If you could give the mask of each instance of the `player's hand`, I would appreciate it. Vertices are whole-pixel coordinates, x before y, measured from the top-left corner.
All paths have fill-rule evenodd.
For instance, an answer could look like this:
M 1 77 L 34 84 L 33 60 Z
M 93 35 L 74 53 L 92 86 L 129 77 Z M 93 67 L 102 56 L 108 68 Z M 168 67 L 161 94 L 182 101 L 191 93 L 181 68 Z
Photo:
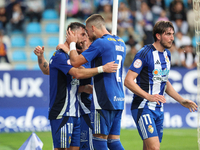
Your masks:
M 195 112 L 196 111 L 198 106 L 197 105 L 196 103 L 190 100 L 186 99 L 185 99 L 181 101 L 180 104 L 185 107 L 188 108 L 189 108 L 190 112 L 193 112 L 191 111 Z
M 88 94 L 92 94 L 93 92 L 93 85 L 87 84 L 86 86 L 85 84 L 84 91 L 84 92 Z
M 66 31 L 66 39 L 69 44 L 72 42 L 78 43 L 77 42 L 78 39 L 77 34 L 77 30 L 75 31 L 71 31 L 70 27 L 68 31 Z
M 155 94 L 154 95 L 150 95 L 148 99 L 150 102 L 157 102 L 158 105 L 160 105 L 160 102 L 165 103 L 166 103 L 166 100 L 164 96 L 163 95 Z
M 64 44 L 58 44 L 56 48 L 56 50 L 62 49 L 65 53 L 68 53 L 69 51 L 69 47 Z
M 41 46 L 37 46 L 34 50 L 35 55 L 39 57 L 43 55 L 44 51 L 44 46 L 40 47 Z
M 118 68 L 118 64 L 115 63 L 115 61 L 111 61 L 113 62 L 110 62 L 104 65 L 103 67 L 103 71 L 107 73 L 111 73 L 116 72 Z
M 84 50 L 88 49 L 89 45 L 90 44 L 86 41 L 84 41 L 82 47 L 83 47 L 83 51 Z

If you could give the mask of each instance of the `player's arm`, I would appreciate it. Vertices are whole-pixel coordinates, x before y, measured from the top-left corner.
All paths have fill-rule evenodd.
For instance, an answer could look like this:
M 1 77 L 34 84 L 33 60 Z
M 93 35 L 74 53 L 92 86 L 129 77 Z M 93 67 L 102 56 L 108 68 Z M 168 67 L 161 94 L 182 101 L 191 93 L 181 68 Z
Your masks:
M 113 73 L 117 71 L 118 66 L 119 65 L 113 62 L 115 61 L 111 62 L 110 62 L 106 64 L 103 66 L 98 67 L 94 68 L 81 69 L 73 67 L 69 70 L 69 74 L 73 76 L 78 79 L 82 79 L 89 78 L 98 74 L 101 73 L 105 72 L 106 73 Z
M 159 101 L 163 103 L 167 102 L 166 101 L 166 100 L 163 95 L 155 94 L 156 95 L 151 95 L 143 90 L 142 90 L 138 84 L 136 84 L 134 80 L 137 78 L 138 74 L 135 72 L 131 70 L 129 70 L 126 76 L 124 81 L 124 85 L 135 94 L 152 102 L 158 102 L 156 103 L 160 104 Z
M 166 84 L 167 88 L 166 86 L 166 91 L 165 91 L 167 94 L 178 102 L 183 106 L 187 108 L 189 108 L 190 111 L 194 111 L 198 109 L 197 108 L 196 102 L 195 104 L 193 101 L 186 99 L 185 99 L 178 94 L 173 87 L 169 81 L 168 80 Z
M 34 50 L 35 55 L 38 57 L 38 64 L 40 68 L 43 73 L 43 74 L 48 75 L 49 75 L 49 64 L 44 57 L 44 45 L 42 48 L 39 46 L 37 46 Z
M 70 56 L 70 62 L 72 66 L 77 67 L 81 66 L 83 64 L 88 62 L 83 55 L 80 54 L 80 55 L 77 53 L 76 48 L 75 46 L 72 46 L 73 44 L 76 45 L 75 41 L 74 43 L 71 44 L 71 45 L 72 49 L 71 52 L 69 48 L 70 47 L 68 47 L 63 44 L 59 44 L 56 48 L 56 50 L 61 49 Z

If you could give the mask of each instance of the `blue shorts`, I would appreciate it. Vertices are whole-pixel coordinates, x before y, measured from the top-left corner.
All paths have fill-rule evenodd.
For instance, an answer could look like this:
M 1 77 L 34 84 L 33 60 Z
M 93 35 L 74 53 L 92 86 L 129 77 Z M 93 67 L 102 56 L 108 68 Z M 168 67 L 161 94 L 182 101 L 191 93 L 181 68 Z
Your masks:
M 53 140 L 54 148 L 69 148 L 70 146 L 74 146 L 79 147 L 80 145 L 80 118 L 78 117 L 64 117 L 61 119 L 50 120 L 51 129 Z
M 96 110 L 90 115 L 92 115 L 93 129 L 93 134 L 99 134 L 110 135 L 108 134 L 115 135 L 120 135 L 121 123 L 122 110 Z
M 148 109 L 133 109 L 135 110 L 131 110 L 133 118 L 137 126 L 138 131 L 142 139 L 143 140 L 152 137 L 158 136 L 160 142 L 162 141 L 163 131 L 163 127 L 164 113 Z
M 92 131 L 93 128 L 91 124 L 90 114 L 84 114 L 86 115 L 81 115 L 80 120 L 81 123 L 80 124 L 81 135 L 80 140 L 80 150 L 91 150 L 95 149 L 93 147 L 92 136 L 93 138 Z

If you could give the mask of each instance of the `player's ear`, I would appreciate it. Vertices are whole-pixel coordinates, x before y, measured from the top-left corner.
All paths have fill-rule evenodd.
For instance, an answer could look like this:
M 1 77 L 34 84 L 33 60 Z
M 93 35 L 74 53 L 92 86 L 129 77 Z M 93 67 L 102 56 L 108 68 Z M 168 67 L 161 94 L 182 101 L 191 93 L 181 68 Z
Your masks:
M 156 36 L 157 40 L 159 40 L 159 42 L 161 38 L 161 34 L 157 33 Z
M 95 28 L 96 27 L 92 25 L 92 30 L 94 33 Z

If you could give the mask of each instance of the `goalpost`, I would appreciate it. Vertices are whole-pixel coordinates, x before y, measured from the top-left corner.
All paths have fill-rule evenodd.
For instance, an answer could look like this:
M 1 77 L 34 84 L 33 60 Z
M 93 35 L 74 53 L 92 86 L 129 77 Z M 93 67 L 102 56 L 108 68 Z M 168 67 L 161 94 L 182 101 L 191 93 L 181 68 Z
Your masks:
M 200 0 L 193 0 L 193 9 L 195 16 L 194 23 L 195 27 L 195 31 L 196 45 L 196 53 L 198 57 L 197 70 L 197 99 L 198 109 L 197 124 L 197 128 L 198 140 L 198 144 L 199 150 L 200 150 Z

